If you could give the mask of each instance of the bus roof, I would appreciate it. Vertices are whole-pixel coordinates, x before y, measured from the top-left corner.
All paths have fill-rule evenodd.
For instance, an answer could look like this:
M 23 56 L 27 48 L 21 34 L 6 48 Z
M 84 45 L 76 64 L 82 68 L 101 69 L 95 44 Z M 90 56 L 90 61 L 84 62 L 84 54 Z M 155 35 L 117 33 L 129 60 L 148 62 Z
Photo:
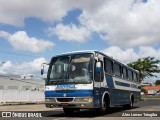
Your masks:
M 135 72 L 139 73 L 139 71 L 134 69 L 130 67 L 124 63 L 116 59 L 111 56 L 109 56 L 97 50 L 79 50 L 81 51 L 76 51 L 68 52 L 56 55 L 57 56 L 53 56 L 55 57 L 67 55 L 78 54 L 92 53 L 98 53 L 102 55 L 107 57 L 108 58 L 117 62 L 123 65 L 132 70 L 137 71 Z
M 75 51 L 63 53 L 59 54 L 53 57 L 60 56 L 68 55 L 75 54 L 79 54 L 92 53 L 99 52 L 96 50 L 82 50 L 78 51 Z

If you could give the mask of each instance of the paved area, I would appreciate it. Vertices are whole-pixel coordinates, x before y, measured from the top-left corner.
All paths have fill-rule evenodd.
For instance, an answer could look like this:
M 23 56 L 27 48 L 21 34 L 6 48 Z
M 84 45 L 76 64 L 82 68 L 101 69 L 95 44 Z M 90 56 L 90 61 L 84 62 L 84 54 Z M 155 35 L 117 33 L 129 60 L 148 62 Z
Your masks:
M 44 104 L 34 104 L 30 105 L 12 105 L 0 106 L 0 111 L 47 111 L 61 109 L 59 108 L 53 108 L 55 109 L 50 108 L 46 108 Z
M 148 113 L 146 112 L 151 111 L 151 113 L 154 113 L 156 111 L 160 111 L 160 100 L 144 100 L 146 101 L 142 101 L 136 104 L 134 108 L 130 110 L 125 109 L 122 107 L 117 107 L 111 108 L 110 112 L 108 114 L 102 115 L 99 114 L 93 111 L 85 110 L 78 112 L 77 112 L 70 116 L 66 116 L 63 112 L 62 109 L 57 108 L 55 109 L 50 108 L 46 108 L 44 104 L 32 105 L 24 105 L 6 106 L 0 106 L 0 111 L 24 112 L 27 113 L 29 112 L 40 113 L 42 116 L 42 117 L 43 118 L 35 118 L 33 119 L 43 120 L 47 119 L 56 120 L 67 120 L 74 119 L 79 120 L 79 119 L 83 120 L 90 119 L 98 120 L 96 119 L 105 120 L 103 119 L 108 120 L 108 119 L 115 120 L 122 120 L 120 119 L 129 120 L 127 119 L 134 120 L 138 120 L 145 119 L 142 117 L 119 117 L 124 113 L 132 112 L 134 113 L 138 111 Z M 145 120 L 149 120 L 152 118 L 150 117 L 146 117 Z M 157 117 L 153 118 L 151 119 L 159 120 L 159 118 Z M 0 119 L 7 119 L 9 118 L 4 118 L 0 117 Z M 13 119 L 17 120 L 17 118 L 12 118 Z M 25 119 L 29 119 L 27 118 L 22 118 Z M 43 117 L 44 116 L 46 116 L 47 117 Z M 28 118 L 31 119 L 33 118 Z

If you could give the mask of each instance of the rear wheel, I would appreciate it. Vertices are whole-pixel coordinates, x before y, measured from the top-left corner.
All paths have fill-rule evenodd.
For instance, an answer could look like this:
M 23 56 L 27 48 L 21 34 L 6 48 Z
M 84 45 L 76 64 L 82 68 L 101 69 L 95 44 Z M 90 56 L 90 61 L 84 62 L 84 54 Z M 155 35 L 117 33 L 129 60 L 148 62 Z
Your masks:
M 72 108 L 63 108 L 64 113 L 67 115 L 72 115 L 74 113 L 74 109 Z
M 130 100 L 130 103 L 122 106 L 125 108 L 128 109 L 132 109 L 134 105 L 134 99 L 133 94 Z

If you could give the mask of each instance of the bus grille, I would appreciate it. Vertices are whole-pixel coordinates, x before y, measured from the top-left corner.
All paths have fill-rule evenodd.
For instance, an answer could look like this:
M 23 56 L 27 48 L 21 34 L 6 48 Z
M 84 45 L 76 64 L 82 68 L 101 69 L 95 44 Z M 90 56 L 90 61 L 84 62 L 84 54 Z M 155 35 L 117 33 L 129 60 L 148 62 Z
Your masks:
M 60 102 L 69 102 L 73 101 L 73 98 L 57 98 L 57 101 Z

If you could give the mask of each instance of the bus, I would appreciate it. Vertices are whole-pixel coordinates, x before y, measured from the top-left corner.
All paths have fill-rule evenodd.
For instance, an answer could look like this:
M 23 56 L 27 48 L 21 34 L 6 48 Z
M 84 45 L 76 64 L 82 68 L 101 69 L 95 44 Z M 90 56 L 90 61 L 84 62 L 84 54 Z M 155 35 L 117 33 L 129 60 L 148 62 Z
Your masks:
M 133 103 L 140 101 L 140 85 L 139 72 L 117 60 L 102 53 L 98 51 L 80 51 L 61 54 L 53 57 L 52 58 L 49 64 L 45 86 L 45 106 L 51 108 L 59 107 L 62 108 L 65 114 L 73 114 L 76 110 L 85 109 L 89 109 L 96 110 L 100 112 L 105 113 L 109 111 L 110 107 L 117 106 L 122 106 L 126 108 L 133 108 Z M 41 70 L 41 74 L 43 74 L 44 66 Z

